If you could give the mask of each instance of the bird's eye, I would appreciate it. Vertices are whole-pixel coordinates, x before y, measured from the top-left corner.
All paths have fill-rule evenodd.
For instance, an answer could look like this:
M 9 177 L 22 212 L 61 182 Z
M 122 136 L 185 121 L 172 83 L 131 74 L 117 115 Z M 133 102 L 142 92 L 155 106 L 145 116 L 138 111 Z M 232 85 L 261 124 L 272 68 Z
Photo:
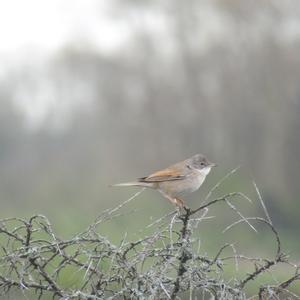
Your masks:
M 201 166 L 204 166 L 205 165 L 204 162 L 201 162 Z

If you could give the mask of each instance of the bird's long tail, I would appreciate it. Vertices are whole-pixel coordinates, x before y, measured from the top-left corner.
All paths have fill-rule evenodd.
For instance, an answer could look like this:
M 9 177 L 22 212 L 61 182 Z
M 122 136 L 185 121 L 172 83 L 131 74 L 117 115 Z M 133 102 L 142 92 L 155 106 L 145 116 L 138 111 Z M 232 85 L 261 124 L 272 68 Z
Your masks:
M 123 183 L 113 184 L 110 186 L 119 187 L 134 186 L 149 187 L 153 187 L 153 183 L 141 182 L 135 181 L 133 182 L 129 182 Z

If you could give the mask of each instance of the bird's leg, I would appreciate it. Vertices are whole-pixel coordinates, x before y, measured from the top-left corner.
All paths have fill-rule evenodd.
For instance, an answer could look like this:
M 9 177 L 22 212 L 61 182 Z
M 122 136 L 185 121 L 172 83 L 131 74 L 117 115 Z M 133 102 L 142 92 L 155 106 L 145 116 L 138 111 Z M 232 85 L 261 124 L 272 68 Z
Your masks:
M 176 197 L 173 197 L 162 191 L 160 191 L 164 197 L 170 201 L 171 203 L 180 208 L 183 208 L 184 207 L 184 203 L 183 200 L 180 199 Z
M 185 207 L 185 204 L 183 200 L 177 197 L 174 198 L 175 202 L 176 206 L 177 206 L 181 208 Z
M 174 198 L 168 195 L 164 195 L 166 199 L 167 199 L 174 205 L 179 207 L 178 202 L 177 204 L 176 198 Z
M 162 195 L 174 205 L 178 205 L 176 203 L 176 200 L 171 196 L 164 192 L 160 190 L 159 190 Z

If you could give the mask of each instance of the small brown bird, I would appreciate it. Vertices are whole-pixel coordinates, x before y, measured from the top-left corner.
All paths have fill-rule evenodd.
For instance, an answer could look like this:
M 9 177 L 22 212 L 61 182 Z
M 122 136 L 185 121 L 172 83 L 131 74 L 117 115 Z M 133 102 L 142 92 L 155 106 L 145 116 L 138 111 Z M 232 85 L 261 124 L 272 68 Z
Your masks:
M 166 198 L 172 203 L 180 207 L 184 207 L 184 201 L 177 197 L 182 194 L 196 191 L 201 186 L 211 169 L 215 164 L 207 160 L 205 156 L 201 154 L 197 154 L 192 157 L 172 165 L 162 170 L 156 172 L 148 176 L 137 179 L 137 181 L 124 183 L 115 184 L 112 186 L 138 186 L 156 189 Z

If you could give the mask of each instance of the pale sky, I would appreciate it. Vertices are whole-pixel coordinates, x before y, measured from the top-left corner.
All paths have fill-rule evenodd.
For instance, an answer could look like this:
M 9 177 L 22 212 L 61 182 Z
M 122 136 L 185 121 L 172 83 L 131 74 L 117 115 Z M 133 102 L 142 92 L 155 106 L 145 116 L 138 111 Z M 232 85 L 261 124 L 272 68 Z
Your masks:
M 166 42 L 168 33 L 164 32 L 165 16 L 158 12 L 154 14 L 149 10 L 132 12 L 127 15 L 123 12 L 119 14 L 112 8 L 114 0 L 4 0 L 0 0 L 0 78 L 7 78 L 7 70 L 13 69 L 15 73 L 27 67 L 36 69 L 40 80 L 40 87 L 34 91 L 29 87 L 22 87 L 14 92 L 14 102 L 25 116 L 31 127 L 43 126 L 43 122 L 50 114 L 55 119 L 68 119 L 74 108 L 78 105 L 77 100 L 57 99 L 51 91 L 51 86 L 43 85 L 43 72 L 44 66 L 52 55 L 56 55 L 65 45 L 89 45 L 103 54 L 111 55 L 116 51 L 123 49 L 125 45 L 130 46 L 130 39 L 136 30 L 144 29 L 150 31 L 158 40 L 164 35 L 165 46 L 164 51 L 167 47 Z
M 107 4 L 113 2 L 113 0 L 16 0 L 0 0 L 0 78 L 6 78 L 8 69 L 12 68 L 16 71 L 27 65 L 34 66 L 42 74 L 43 65 L 62 48 L 70 43 L 83 41 L 97 48 L 104 53 L 112 53 L 126 42 L 131 33 L 128 24 L 123 20 L 118 20 L 111 15 L 110 8 Z M 17 106 L 25 116 L 31 127 L 41 127 L 45 119 L 50 115 L 57 119 L 68 119 L 74 105 L 78 105 L 75 100 L 67 103 L 66 99 L 58 99 L 51 94 L 51 88 L 44 85 L 41 77 L 41 87 L 34 93 L 22 88 L 15 92 L 14 101 Z
M 6 76 L 6 70 L 12 66 L 16 69 L 29 62 L 43 69 L 43 65 L 38 66 L 39 62 L 45 63 L 50 56 L 57 53 L 65 45 L 82 42 L 95 47 L 104 54 L 110 54 L 124 48 L 124 45 L 130 45 L 130 39 L 136 30 L 142 28 L 150 33 L 157 41 L 160 53 L 166 52 L 168 58 L 172 45 L 167 20 L 168 16 L 157 10 L 133 11 L 128 15 L 123 14 L 115 15 L 111 7 L 115 0 L 0 0 L 0 79 Z M 202 47 L 201 51 L 209 51 L 209 47 L 215 43 L 231 43 L 236 50 L 238 38 L 242 37 L 242 33 L 226 14 L 221 14 L 211 0 L 202 0 L 201 7 L 198 13 L 199 26 L 198 30 L 197 41 Z M 285 43 L 292 42 L 300 39 L 300 19 L 295 8 L 291 9 L 290 4 L 274 0 L 280 10 L 284 12 L 286 10 L 289 17 L 278 20 L 273 19 L 263 13 L 254 20 L 248 27 L 248 38 L 254 37 L 254 41 L 258 38 L 264 38 L 263 31 L 270 31 Z M 50 112 L 54 115 L 60 115 L 55 110 L 60 99 L 51 96 L 51 92 L 44 96 L 40 94 L 24 93 L 20 91 L 15 101 L 35 127 L 40 125 Z M 48 90 L 44 87 L 40 87 L 44 94 Z M 163 40 L 163 47 L 160 46 Z
M 110 1 L 100 0 L 17 0 L 0 0 L 0 36 L 1 40 L 0 49 L 0 55 L 3 56 L 12 52 L 34 48 L 46 51 L 56 50 L 72 39 L 83 38 L 89 39 L 93 41 L 104 49 L 110 50 L 121 44 L 128 33 L 123 23 L 112 20 L 109 16 L 107 4 Z
M 127 15 L 123 12 L 116 16 L 112 8 L 113 0 L 4 0 L 0 0 L 0 60 L 6 59 L 13 56 L 17 53 L 30 53 L 30 51 L 35 51 L 41 53 L 47 53 L 55 51 L 67 44 L 71 42 L 83 40 L 92 44 L 98 47 L 100 51 L 110 53 L 114 50 L 121 47 L 132 35 L 133 29 L 138 30 L 142 27 L 158 39 L 162 37 L 166 42 L 166 37 L 170 35 L 170 32 L 166 32 L 166 20 L 167 16 L 158 10 L 138 10 Z M 202 9 L 198 12 L 201 23 L 201 34 L 197 37 L 205 48 L 213 38 L 221 39 L 226 31 L 223 17 L 215 9 L 209 0 L 202 1 Z

